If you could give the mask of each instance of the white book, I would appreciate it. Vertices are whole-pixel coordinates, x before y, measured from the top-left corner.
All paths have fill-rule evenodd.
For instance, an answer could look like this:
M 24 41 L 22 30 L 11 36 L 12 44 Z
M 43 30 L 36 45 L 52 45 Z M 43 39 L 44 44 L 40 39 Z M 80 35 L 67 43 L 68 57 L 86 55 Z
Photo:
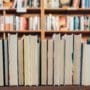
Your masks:
M 34 17 L 29 17 L 29 30 L 33 30 L 33 20 L 34 22 L 33 18 Z
M 80 28 L 81 26 L 80 30 L 83 31 L 84 31 L 84 16 L 81 16 L 80 19 Z
M 48 60 L 48 67 L 47 65 L 48 69 L 48 85 L 53 85 L 53 66 L 54 68 L 53 59 L 53 40 L 52 39 L 48 39 L 48 58 L 47 56 Z
M 43 85 L 47 85 L 47 40 L 41 40 L 41 84 Z
M 70 31 L 73 31 L 74 29 L 74 17 L 72 16 L 70 16 L 69 20 L 70 18 L 69 28 L 70 26 Z
M 16 10 L 18 10 L 16 11 L 20 13 L 21 12 L 26 12 L 27 10 L 25 5 L 25 1 L 23 0 L 16 0 L 17 6 Z M 23 5 L 24 2 L 24 7 Z
M 20 29 L 18 30 L 22 31 L 23 29 L 23 25 L 24 17 L 19 17 L 20 19 L 19 18 L 20 22 L 19 20 L 20 24 Z
M 16 16 L 15 22 L 17 23 L 15 23 L 16 31 L 18 31 L 20 30 L 20 17 Z
M 0 30 L 3 31 L 4 31 L 4 24 L 5 26 L 4 21 L 4 16 L 0 16 L 0 23 L 1 21 L 0 26 Z
M 55 30 L 59 31 L 60 29 L 60 21 L 59 16 L 54 17 L 56 18 L 55 23 Z
M 3 7 L 3 0 L 0 0 L 0 9 L 4 8 Z
M 33 0 L 33 7 L 37 8 L 39 5 L 39 0 Z
M 18 68 L 17 63 L 17 34 L 8 34 L 8 40 L 9 54 L 9 85 L 11 86 L 18 85 L 18 73 L 17 66 Z
M 83 54 L 82 67 L 82 85 L 90 85 L 90 67 L 89 69 L 90 65 L 90 45 L 88 44 L 83 44 Z
M 81 72 L 80 74 L 81 70 L 81 37 L 82 39 L 81 35 L 82 34 L 78 35 L 74 35 L 74 55 L 73 68 L 73 84 L 78 85 L 80 85 L 81 79 Z
M 10 22 L 10 16 L 5 16 L 5 24 L 10 24 L 11 20 Z
M 4 74 L 3 62 L 3 44 L 1 39 L 0 42 L 0 86 L 4 86 L 4 75 L 3 72 Z
M 54 0 L 54 8 L 59 8 L 59 0 Z
M 33 17 L 33 28 L 34 32 L 36 30 L 38 30 L 38 16 L 34 16 L 36 17 Z
M 85 8 L 85 2 L 88 0 L 82 0 L 81 7 L 81 8 Z
M 56 20 L 55 16 L 52 16 L 51 24 L 52 28 L 52 30 L 56 30 Z
M 52 30 L 51 26 L 52 28 L 52 16 L 53 15 L 49 14 L 46 19 L 47 19 L 47 23 L 46 21 L 47 25 L 47 30 L 50 31 Z
M 73 35 L 65 35 L 64 37 L 66 45 L 65 43 L 65 77 L 64 80 L 65 78 L 64 84 L 67 85 L 72 85 L 72 59 L 73 45 Z
M 70 16 L 67 16 L 67 30 L 70 30 Z

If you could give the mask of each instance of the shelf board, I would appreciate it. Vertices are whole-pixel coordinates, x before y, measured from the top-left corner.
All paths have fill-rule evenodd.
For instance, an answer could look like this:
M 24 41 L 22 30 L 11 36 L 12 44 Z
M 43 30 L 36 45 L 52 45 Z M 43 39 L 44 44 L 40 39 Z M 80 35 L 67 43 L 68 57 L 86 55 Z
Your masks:
M 76 9 L 74 8 L 55 8 L 57 9 L 51 8 L 47 8 L 43 10 L 45 10 L 45 13 L 53 13 L 57 14 L 57 13 L 70 14 L 90 14 L 90 8 L 85 8 L 87 9 L 81 8 Z
M 81 34 L 79 33 L 84 34 L 90 34 L 90 31 L 70 31 L 66 30 L 68 31 L 45 31 L 45 33 L 59 33 L 66 34 L 64 33 L 69 34 L 76 34 L 74 33 L 79 34 Z
M 84 11 L 90 11 L 90 8 L 45 8 L 45 10 L 53 10 L 57 11 L 55 10 L 60 11 L 81 11 L 79 10 Z
M 28 87 L 24 86 L 12 86 L 8 87 L 0 87 L 0 90 L 90 90 L 90 86 L 29 86 L 31 87 L 27 86 Z
M 28 8 L 27 7 L 26 12 L 19 12 L 21 13 L 25 13 L 29 12 L 34 13 L 40 13 L 41 12 L 41 8 Z M 14 8 L 10 8 L 12 9 L 0 9 L 0 11 L 6 11 L 8 13 L 13 13 L 11 12 L 16 13 L 20 13 L 16 11 L 18 9 Z
M 41 30 L 33 31 L 27 30 L 23 30 L 21 31 L 0 31 L 0 33 L 41 33 Z

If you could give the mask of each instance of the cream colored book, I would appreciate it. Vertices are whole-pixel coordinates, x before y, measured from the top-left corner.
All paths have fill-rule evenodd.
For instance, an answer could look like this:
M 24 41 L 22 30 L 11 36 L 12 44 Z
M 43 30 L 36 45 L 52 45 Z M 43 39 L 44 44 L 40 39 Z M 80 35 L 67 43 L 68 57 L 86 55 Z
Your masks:
M 37 35 L 33 36 L 34 35 L 29 35 L 30 45 L 31 45 L 30 50 L 30 55 L 31 53 L 30 57 L 31 61 L 30 59 L 31 64 L 30 62 L 30 66 L 31 70 L 30 68 L 31 72 L 31 76 L 30 77 L 31 81 L 31 85 L 35 85 L 38 86 L 39 84 L 39 62 L 38 55 L 39 51 L 38 53 L 38 48 L 39 46 L 37 42 L 38 38 Z
M 24 57 L 23 59 L 24 55 L 24 47 L 23 43 L 24 41 L 22 36 L 19 40 L 18 38 L 18 81 L 19 85 L 24 85 L 24 69 L 23 71 L 24 65 Z
M 4 8 L 3 7 L 3 0 L 0 0 L 0 9 Z
M 41 40 L 41 84 L 43 85 L 47 85 L 47 40 Z
M 73 84 L 78 85 L 80 85 L 80 80 L 81 82 L 80 76 L 81 78 L 81 72 L 80 74 L 81 70 L 81 34 L 79 35 L 74 35 L 74 55 L 73 68 Z
M 59 45 L 60 51 L 59 49 L 60 61 L 60 67 L 59 69 L 60 75 L 59 81 L 60 80 L 59 82 L 61 86 L 62 85 L 64 84 L 64 71 L 65 65 L 64 67 L 65 60 L 64 62 L 65 58 L 65 55 L 64 57 L 65 53 L 65 41 L 63 39 L 59 41 L 60 43 L 60 47 Z
M 54 85 L 60 85 L 60 73 L 61 75 L 60 70 L 60 43 L 61 45 L 60 40 L 60 34 L 55 34 L 53 35 L 54 45 Z
M 73 45 L 73 35 L 65 35 L 64 37 L 66 45 L 65 43 L 65 77 L 64 80 L 65 78 L 64 84 L 67 85 L 72 85 L 72 59 Z
M 48 67 L 47 65 L 48 69 L 48 85 L 53 85 L 53 80 L 54 82 L 53 77 L 53 66 L 54 68 L 53 59 L 53 40 L 52 39 L 48 39 L 48 58 L 47 56 L 48 60 Z
M 30 49 L 30 45 L 29 34 L 28 36 L 24 36 L 24 80 L 25 86 L 30 85 L 31 85 L 31 77 L 30 79 L 31 73 L 31 69 L 29 68 L 31 68 L 30 64 L 31 60 L 30 56 L 31 57 Z
M 82 67 L 82 85 L 90 85 L 90 67 L 89 69 L 90 65 L 90 45 L 88 44 L 83 44 L 83 54 Z
M 3 62 L 3 51 L 2 40 L 0 38 L 0 86 L 4 86 L 4 76 L 3 71 L 4 73 Z
M 17 62 L 18 57 L 17 56 L 17 34 L 8 34 L 8 40 L 9 54 L 9 85 L 12 86 L 18 85 L 18 75 Z

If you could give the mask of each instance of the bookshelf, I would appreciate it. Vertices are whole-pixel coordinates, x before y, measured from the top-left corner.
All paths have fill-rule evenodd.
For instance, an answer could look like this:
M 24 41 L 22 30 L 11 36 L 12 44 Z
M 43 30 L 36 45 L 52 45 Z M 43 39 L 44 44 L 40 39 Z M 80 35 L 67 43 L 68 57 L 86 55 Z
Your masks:
M 0 36 L 1 34 L 0 39 L 1 37 L 6 38 L 8 33 L 15 34 L 13 33 L 17 33 L 18 35 L 18 36 L 26 34 L 36 34 L 40 36 L 41 40 L 43 40 L 47 38 L 49 37 L 47 36 L 51 36 L 55 33 L 60 33 L 61 35 L 66 34 L 82 34 L 83 38 L 84 37 L 90 36 L 90 31 L 70 31 L 64 30 L 66 31 L 62 31 L 58 30 L 60 31 L 55 30 L 53 31 L 49 31 L 45 30 L 45 16 L 49 14 L 62 15 L 66 15 L 64 16 L 71 15 L 80 15 L 78 16 L 85 15 L 90 15 L 90 9 L 86 9 L 78 8 L 79 9 L 63 8 L 54 9 L 46 8 L 44 6 L 44 0 L 40 0 L 40 7 L 38 8 L 28 8 L 27 7 L 26 12 L 20 12 L 22 13 L 17 12 L 15 8 L 13 9 L 0 9 L 0 15 L 6 16 L 7 15 L 24 15 L 28 17 L 28 15 L 34 16 L 35 15 L 39 15 L 40 17 L 40 30 L 32 31 L 34 30 L 22 30 L 14 31 L 16 30 L 10 31 L 0 31 Z M 0 90 L 90 90 L 90 86 L 82 86 L 74 85 L 56 86 L 52 85 L 54 86 L 50 86 L 46 85 L 47 86 L 10 86 L 0 87 Z M 5 27 L 4 28 L 5 30 Z

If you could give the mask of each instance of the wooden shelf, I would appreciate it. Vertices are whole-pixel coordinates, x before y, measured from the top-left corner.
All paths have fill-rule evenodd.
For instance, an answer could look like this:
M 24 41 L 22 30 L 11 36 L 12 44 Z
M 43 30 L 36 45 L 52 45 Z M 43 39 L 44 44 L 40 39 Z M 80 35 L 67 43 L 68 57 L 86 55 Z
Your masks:
M 90 34 L 90 31 L 70 31 L 66 30 L 68 31 L 45 31 L 45 33 L 79 33 L 86 34 Z
M 90 90 L 90 86 L 32 86 L 28 87 L 24 86 L 18 86 L 20 87 L 16 86 L 17 87 L 13 86 L 15 87 L 9 86 L 11 87 L 0 87 L 0 90 Z
M 41 30 L 33 31 L 27 30 L 23 30 L 21 31 L 0 31 L 0 33 L 41 33 Z
M 40 13 L 41 12 L 41 8 L 28 8 L 27 7 L 26 12 L 19 12 L 22 13 L 29 13 L 27 12 L 32 13 Z M 6 11 L 6 13 L 20 13 L 16 11 L 18 9 L 14 8 L 12 9 L 0 9 L 0 11 Z
M 71 8 L 56 8 L 58 9 L 51 8 L 47 8 L 43 10 L 46 12 L 44 13 L 53 13 L 58 14 L 56 13 L 65 14 L 90 14 L 90 8 L 85 9 L 83 8 L 77 8 L 79 9 Z

